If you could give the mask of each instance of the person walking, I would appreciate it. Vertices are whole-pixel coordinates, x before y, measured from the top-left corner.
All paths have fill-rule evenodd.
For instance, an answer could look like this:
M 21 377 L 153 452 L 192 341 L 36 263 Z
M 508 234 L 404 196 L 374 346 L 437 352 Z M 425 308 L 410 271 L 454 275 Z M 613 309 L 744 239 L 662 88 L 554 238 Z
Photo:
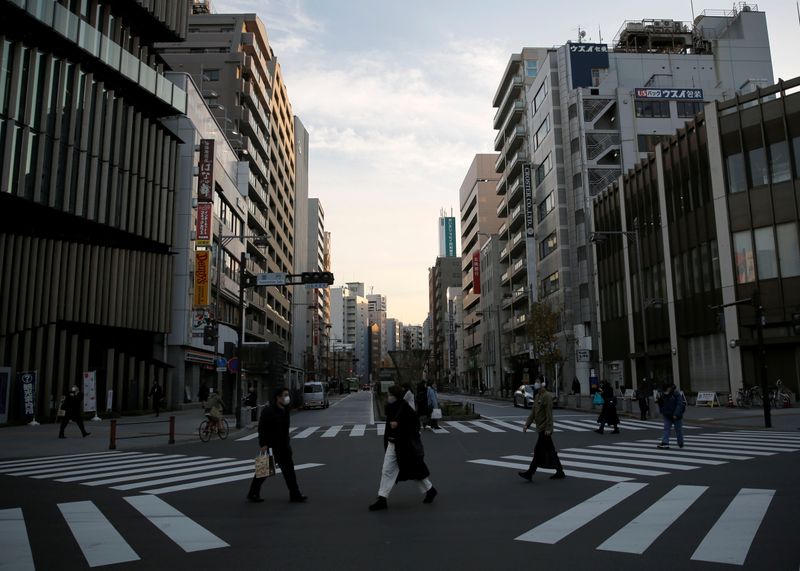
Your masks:
M 425 381 L 422 381 L 418 384 L 416 396 L 416 411 L 423 429 L 427 428 L 429 421 L 429 417 L 430 411 L 428 407 L 427 386 Z
M 430 472 L 424 461 L 424 450 L 420 436 L 419 422 L 414 412 L 403 397 L 403 388 L 393 384 L 389 389 L 389 393 L 386 411 L 386 427 L 384 435 L 384 444 L 385 452 L 377 500 L 368 507 L 370 511 L 384 510 L 388 508 L 387 500 L 392 489 L 397 481 L 416 480 L 420 490 L 424 495 L 423 503 L 432 503 L 438 492 L 429 479 Z
M 646 379 L 643 379 L 641 384 L 635 393 L 640 411 L 640 420 L 645 421 L 650 414 L 649 405 L 649 397 L 650 395 L 649 384 Z
M 149 392 L 149 395 L 152 399 L 153 403 L 153 407 L 155 411 L 155 416 L 158 417 L 160 409 L 163 396 L 163 391 L 160 385 L 156 379 Z
M 663 449 L 669 449 L 670 431 L 674 425 L 678 445 L 680 449 L 684 447 L 684 439 L 682 427 L 682 422 L 686 407 L 683 395 L 677 390 L 674 384 L 670 383 L 664 385 L 661 397 L 658 402 L 663 419 L 663 430 L 661 442 L 656 448 Z
M 255 387 L 251 385 L 248 390 L 248 394 L 246 397 L 244 402 L 245 406 L 249 407 L 251 412 L 251 422 L 256 422 L 258 417 L 257 415 L 258 403 L 258 398 L 257 393 Z
M 61 421 L 58 439 L 62 439 L 66 438 L 64 433 L 66 427 L 71 420 L 77 424 L 81 432 L 83 437 L 91 435 L 85 429 L 82 416 L 83 410 L 83 393 L 80 392 L 77 386 L 72 386 L 68 395 L 63 400 L 60 407 L 65 411 Z
M 594 431 L 600 434 L 604 434 L 604 426 L 607 425 L 614 427 L 613 434 L 619 434 L 619 418 L 616 406 L 617 400 L 612 385 L 607 381 L 601 382 L 601 389 L 603 400 L 602 409 L 597 421 L 601 425 Z
M 433 419 L 433 413 L 434 409 L 439 409 L 438 394 L 435 383 L 430 380 L 427 385 L 426 395 L 428 408 L 430 417 L 430 424 L 432 429 L 436 430 L 440 429 L 438 419 Z
M 562 479 L 566 477 L 564 471 L 553 442 L 552 435 L 554 429 L 553 416 L 553 395 L 547 391 L 546 386 L 537 380 L 533 386 L 535 392 L 534 401 L 530 415 L 523 425 L 523 432 L 527 432 L 529 427 L 534 424 L 539 435 L 534 449 L 534 455 L 528 470 L 517 473 L 526 480 L 530 481 L 538 468 L 556 468 L 556 473 L 549 479 Z
M 579 395 L 580 393 L 580 383 L 577 377 L 574 377 L 572 384 L 572 394 L 575 395 Z
M 288 388 L 280 388 L 273 392 L 273 399 L 269 406 L 264 408 L 260 416 L 258 430 L 260 451 L 265 452 L 271 448 L 276 462 L 282 473 L 290 495 L 290 502 L 299 503 L 305 502 L 309 498 L 301 493 L 297 482 L 290 443 L 290 408 L 291 400 Z M 259 478 L 254 476 L 246 499 L 252 502 L 264 502 L 260 495 L 260 489 L 266 477 Z

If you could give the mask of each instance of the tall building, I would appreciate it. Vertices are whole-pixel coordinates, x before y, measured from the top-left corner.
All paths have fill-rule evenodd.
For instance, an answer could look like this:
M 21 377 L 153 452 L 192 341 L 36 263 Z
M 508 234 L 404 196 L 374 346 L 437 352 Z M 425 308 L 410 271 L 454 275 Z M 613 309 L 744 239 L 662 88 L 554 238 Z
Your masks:
M 306 354 L 306 370 L 314 372 L 314 378 L 323 378 L 327 371 L 328 347 L 330 324 L 330 292 L 328 288 L 307 289 L 305 293 L 304 307 L 296 307 L 297 313 L 305 322 L 305 334 L 302 344 L 303 350 Z M 330 271 L 329 246 L 329 233 L 325 232 L 324 210 L 319 199 L 311 197 L 308 201 L 308 215 L 307 234 L 303 242 L 307 250 L 306 255 L 307 263 L 305 271 L 314 272 Z
M 423 326 L 415 325 L 403 325 L 401 328 L 401 341 L 400 350 L 426 349 L 425 338 L 423 332 Z
M 266 249 L 258 246 L 253 241 L 247 241 L 247 269 L 250 273 L 281 272 L 294 273 L 295 161 L 294 119 L 280 67 L 274 56 L 264 25 L 255 14 L 211 14 L 198 8 L 189 18 L 186 42 L 159 43 L 157 47 L 161 56 L 173 70 L 189 73 L 195 80 L 240 158 L 248 163 L 248 208 L 245 234 L 252 236 L 268 236 Z M 292 309 L 292 292 L 289 286 L 248 288 L 245 327 L 245 342 L 275 342 L 288 352 L 291 348 L 290 326 Z
M 526 49 L 512 56 L 495 96 L 497 138 L 494 147 L 502 151 L 496 167 L 503 173 L 496 192 L 506 197 L 508 215 L 499 235 L 505 243 L 500 260 L 507 271 L 500 277 L 504 293 L 504 344 L 509 346 L 515 381 L 537 367 L 533 347 L 528 345 L 525 333 L 527 309 L 532 301 L 544 301 L 559 314 L 561 351 L 564 361 L 559 378 L 577 377 L 586 391 L 591 370 L 598 367 L 593 270 L 587 251 L 592 210 L 590 199 L 651 151 L 655 144 L 685 123 L 702 107 L 703 102 L 732 96 L 773 80 L 765 14 L 747 5 L 742 11 L 703 13 L 691 24 L 670 20 L 646 20 L 625 22 L 611 45 L 570 42 L 554 48 Z M 511 232 L 513 207 L 526 197 L 523 208 L 525 228 Z M 552 378 L 557 371 L 542 371 Z
M 502 221 L 498 218 L 499 207 L 503 201 L 495 190 L 498 179 L 495 169 L 495 164 L 498 158 L 498 154 L 479 154 L 474 157 L 460 188 L 461 267 L 462 271 L 463 326 L 462 333 L 464 355 L 460 355 L 464 365 L 465 385 L 477 389 L 485 381 L 483 364 L 484 358 L 482 346 L 484 336 L 482 331 L 483 315 L 481 308 L 481 290 L 480 265 L 481 247 L 492 235 L 496 236 Z
M 369 340 L 369 377 L 364 381 L 374 382 L 378 380 L 382 363 L 381 346 L 381 331 L 379 325 L 373 322 L 369 324 L 368 330 Z
M 330 292 L 331 300 L 331 343 L 347 344 L 351 346 L 354 359 L 354 373 L 362 379 L 368 379 L 369 371 L 369 336 L 368 303 L 366 298 L 358 292 L 364 292 L 364 284 L 359 282 L 353 282 L 340 287 L 331 288 Z
M 594 198 L 594 224 L 603 374 L 624 386 L 636 386 L 649 369 L 657 381 L 672 380 L 686 392 L 713 392 L 736 395 L 741 387 L 761 384 L 759 329 L 761 323 L 769 387 L 781 378 L 786 389 L 800 395 L 800 208 L 800 77 L 723 102 L 706 103 L 703 112 Z M 763 320 L 757 313 L 755 299 L 763 308 Z
M 497 235 L 492 235 L 480 248 L 480 272 L 479 279 L 481 284 L 480 305 L 481 320 L 480 329 L 482 337 L 481 353 L 484 372 L 483 377 L 487 389 L 494 394 L 500 394 L 506 381 L 504 375 L 504 356 L 509 352 L 502 343 L 501 305 L 502 301 L 500 283 L 501 270 L 500 257 L 500 242 Z
M 450 338 L 452 332 L 448 329 L 456 325 L 449 320 L 450 310 L 450 301 L 448 297 L 448 288 L 461 287 L 461 258 L 454 256 L 449 257 L 438 257 L 434 267 L 429 268 L 429 312 L 431 361 L 433 365 L 430 375 L 441 384 L 457 383 L 456 368 L 456 354 L 452 354 L 450 350 L 455 351 L 456 347 Z
M 3 0 L 0 89 L 0 294 L 0 366 L 11 368 L 12 375 L 29 372 L 24 381 L 39 377 L 31 399 L 39 416 L 48 415 L 71 385 L 81 385 L 84 372 L 94 372 L 103 409 L 110 390 L 113 410 L 142 408 L 150 385 L 157 380 L 172 390 L 168 364 L 163 361 L 166 336 L 170 328 L 173 226 L 180 141 L 159 119 L 186 113 L 186 92 L 163 77 L 163 65 L 153 50 L 154 41 L 181 41 L 185 36 L 189 6 L 186 1 L 51 2 L 23 3 Z M 25 416 L 19 398 L 6 400 L 11 419 Z M 22 394 L 22 387 L 12 379 L 11 394 Z
M 385 358 L 388 358 L 387 335 L 387 305 L 386 296 L 378 294 L 367 294 L 369 313 L 369 322 L 379 325 L 380 345 L 381 349 L 379 361 Z
M 401 350 L 402 344 L 402 333 L 403 323 L 394 318 L 386 318 L 386 336 L 387 352 Z
M 293 235 L 293 251 L 294 273 L 311 272 L 311 264 L 316 265 L 316 251 L 309 252 L 309 238 L 313 238 L 313 244 L 316 245 L 316 229 L 310 237 L 310 207 L 308 195 L 308 158 L 309 136 L 307 131 L 299 118 L 294 116 L 295 156 L 295 199 Z M 315 354 L 311 348 L 312 321 L 314 320 L 315 302 L 312 290 L 298 287 L 293 290 L 291 329 L 292 342 L 291 346 L 292 364 L 297 372 L 308 378 L 316 378 Z

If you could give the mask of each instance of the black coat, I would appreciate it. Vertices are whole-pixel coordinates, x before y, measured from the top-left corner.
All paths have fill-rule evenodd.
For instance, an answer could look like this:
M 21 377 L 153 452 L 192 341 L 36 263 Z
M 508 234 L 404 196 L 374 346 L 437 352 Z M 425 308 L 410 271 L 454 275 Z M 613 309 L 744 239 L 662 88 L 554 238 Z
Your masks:
M 397 481 L 426 479 L 431 474 L 424 461 L 424 450 L 420 436 L 419 420 L 414 411 L 403 399 L 386 405 L 386 428 L 384 436 L 384 447 L 386 448 L 389 442 L 394 442 L 399 470 Z M 391 428 L 390 422 L 397 422 L 397 428 Z
M 259 443 L 261 447 L 268 447 L 279 453 L 290 450 L 290 438 L 289 434 L 290 418 L 290 410 L 286 407 L 281 407 L 273 403 L 269 406 L 264 408 L 260 416 L 258 427 Z
M 66 395 L 61 407 L 65 412 L 66 419 L 75 419 L 80 418 L 83 412 L 83 393 L 80 392 L 74 395 L 70 394 Z
M 617 426 L 619 423 L 619 417 L 617 411 L 616 404 L 617 400 L 612 387 L 607 383 L 603 388 L 602 393 L 604 401 L 601 412 L 597 421 L 599 423 L 604 423 L 613 426 Z

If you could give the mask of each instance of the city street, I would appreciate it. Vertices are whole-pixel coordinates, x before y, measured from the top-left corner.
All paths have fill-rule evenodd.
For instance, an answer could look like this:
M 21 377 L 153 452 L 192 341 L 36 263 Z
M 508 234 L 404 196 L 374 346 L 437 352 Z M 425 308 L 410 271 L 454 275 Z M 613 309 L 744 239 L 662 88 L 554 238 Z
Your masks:
M 529 484 L 514 473 L 527 467 L 536 434 L 521 432 L 521 421 L 528 412 L 504 402 L 475 399 L 480 421 L 442 422 L 443 431 L 423 433 L 431 478 L 440 493 L 433 505 L 424 505 L 414 483 L 399 483 L 389 499 L 389 511 L 374 514 L 366 509 L 376 496 L 382 460 L 382 426 L 371 423 L 369 393 L 361 392 L 334 399 L 329 410 L 298 411 L 293 417 L 293 449 L 301 488 L 310 498 L 307 504 L 292 504 L 280 475 L 264 484 L 262 505 L 244 502 L 257 444 L 253 430 L 234 433 L 226 440 L 188 441 L 172 446 L 34 457 L 16 461 L 5 454 L 0 463 L 2 487 L 0 569 L 169 569 L 179 566 L 196 569 L 401 569 L 419 562 L 441 569 L 512 569 L 535 563 L 551 569 L 730 568 L 798 570 L 800 557 L 793 548 L 795 512 L 800 498 L 796 484 L 800 431 L 710 428 L 688 423 L 685 449 L 656 450 L 658 424 L 622 419 L 621 434 L 595 434 L 594 415 L 558 409 L 554 435 L 568 478 L 553 482 L 542 472 Z

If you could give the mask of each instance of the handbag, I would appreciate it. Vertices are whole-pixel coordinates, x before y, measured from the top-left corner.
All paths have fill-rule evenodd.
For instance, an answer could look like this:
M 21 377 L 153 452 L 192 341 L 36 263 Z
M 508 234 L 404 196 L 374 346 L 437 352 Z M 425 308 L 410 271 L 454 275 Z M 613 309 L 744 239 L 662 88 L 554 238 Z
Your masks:
M 255 459 L 255 478 L 265 478 L 276 475 L 274 456 L 272 455 L 270 449 L 269 453 L 261 452 L 259 454 Z
M 57 416 L 58 418 L 62 418 L 66 415 L 66 411 L 62 408 L 59 408 L 57 411 Z
M 604 400 L 602 394 L 599 392 L 595 392 L 593 399 L 593 403 L 597 405 L 601 405 L 604 404 Z
M 436 407 L 438 408 L 433 408 L 432 412 L 431 413 L 431 419 L 434 420 L 438 420 L 442 419 L 442 412 L 441 408 Z

